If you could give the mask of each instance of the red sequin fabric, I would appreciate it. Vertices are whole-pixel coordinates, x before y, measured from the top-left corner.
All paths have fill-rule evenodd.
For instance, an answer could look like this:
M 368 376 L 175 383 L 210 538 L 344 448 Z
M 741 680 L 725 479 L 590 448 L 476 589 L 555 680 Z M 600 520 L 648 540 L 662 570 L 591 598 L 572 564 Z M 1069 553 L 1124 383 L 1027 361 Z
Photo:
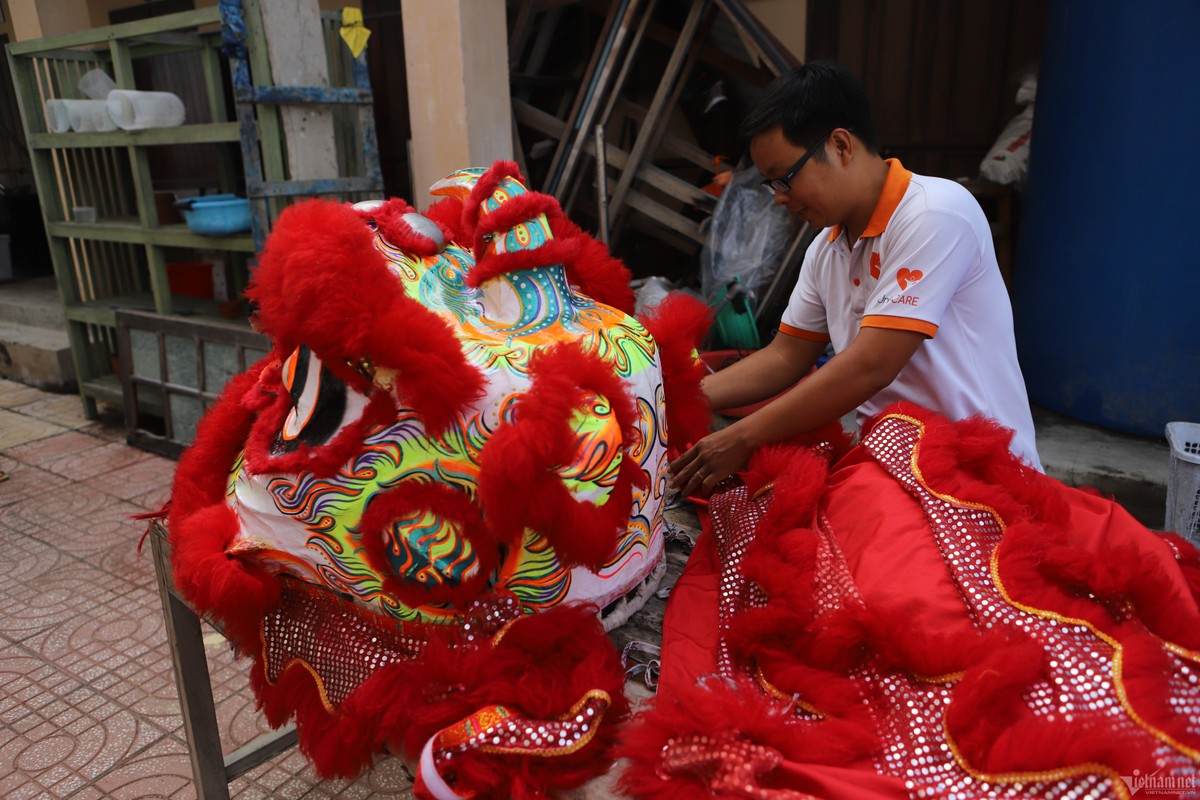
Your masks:
M 1093 800 L 1131 797 L 1136 786 L 1184 786 L 1174 796 L 1195 796 L 1200 789 L 1195 752 L 1139 717 L 1123 685 L 1120 647 L 1088 625 L 1013 602 L 993 571 L 993 556 L 1005 533 L 1004 520 L 982 502 L 942 495 L 926 483 L 915 458 L 924 430 L 922 420 L 894 413 L 875 425 L 861 444 L 872 459 L 918 503 L 926 521 L 923 536 L 931 536 L 971 623 L 980 633 L 1003 630 L 1040 645 L 1045 652 L 1045 670 L 1020 699 L 1035 718 L 1065 721 L 1082 733 L 1107 732 L 1112 736 L 1147 742 L 1152 749 L 1143 775 L 1122 776 L 1106 764 L 1067 763 L 1055 768 L 990 774 L 970 763 L 946 729 L 947 712 L 961 674 L 932 678 L 917 676 L 870 659 L 849 671 L 881 743 L 874 757 L 875 772 L 898 779 L 913 798 L 1047 798 L 1053 800 Z M 713 540 L 720 559 L 717 662 L 720 676 L 734 680 L 755 674 L 755 665 L 735 652 L 729 638 L 732 622 L 744 611 L 770 602 L 742 572 L 743 559 L 752 549 L 773 497 L 770 491 L 751 496 L 744 485 L 732 481 L 710 500 Z M 779 753 L 745 740 L 732 740 L 715 733 L 674 737 L 662 751 L 659 776 L 702 775 L 712 791 L 740 797 L 804 797 L 796 792 L 781 794 L 759 786 L 756 778 L 779 765 Z M 867 609 L 829 516 L 818 512 L 813 535 L 818 537 L 815 589 L 818 618 L 852 605 Z M 1189 733 L 1194 736 L 1200 726 L 1200 667 L 1185 654 L 1166 647 L 1171 673 L 1163 676 L 1172 711 L 1190 720 Z M 821 717 L 799 697 L 789 699 L 797 719 L 820 731 Z M 894 580 L 907 580 L 903 565 L 897 565 Z M 1151 774 L 1158 783 L 1136 782 Z
M 289 666 L 298 664 L 308 669 L 316 679 L 323 703 L 332 712 L 364 681 L 376 670 L 389 664 L 418 658 L 426 642 L 426 629 L 421 625 L 398 624 L 306 582 L 283 578 L 280 604 L 262 622 L 263 660 L 266 677 L 273 685 Z M 470 642 L 479 637 L 490 638 L 506 624 L 520 616 L 520 605 L 512 595 L 494 595 L 473 605 L 468 611 L 462 625 L 464 641 Z

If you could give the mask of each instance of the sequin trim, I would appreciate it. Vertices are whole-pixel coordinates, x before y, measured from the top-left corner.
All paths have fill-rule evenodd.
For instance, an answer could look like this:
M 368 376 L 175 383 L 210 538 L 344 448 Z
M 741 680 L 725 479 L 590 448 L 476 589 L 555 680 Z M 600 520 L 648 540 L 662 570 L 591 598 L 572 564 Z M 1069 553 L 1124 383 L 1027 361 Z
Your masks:
M 593 739 L 607 710 L 611 705 L 611 697 L 604 690 L 595 689 L 587 691 L 568 712 L 554 720 L 540 720 L 530 719 L 503 705 L 486 707 L 442 730 L 434 738 L 434 757 L 439 774 L 444 773 L 458 755 L 471 750 L 491 754 L 535 756 L 545 758 L 572 754 L 584 747 Z
M 564 723 L 566 727 L 557 732 L 563 736 L 558 740 L 568 742 L 553 748 L 533 749 L 528 746 L 514 745 L 510 746 L 486 745 L 480 748 L 483 752 L 501 754 L 524 754 L 548 757 L 572 754 L 585 746 L 594 738 L 604 714 L 611 705 L 611 697 L 604 690 L 589 690 L 568 712 L 555 721 L 559 723 Z M 521 720 L 525 725 L 531 728 L 535 723 L 531 720 Z

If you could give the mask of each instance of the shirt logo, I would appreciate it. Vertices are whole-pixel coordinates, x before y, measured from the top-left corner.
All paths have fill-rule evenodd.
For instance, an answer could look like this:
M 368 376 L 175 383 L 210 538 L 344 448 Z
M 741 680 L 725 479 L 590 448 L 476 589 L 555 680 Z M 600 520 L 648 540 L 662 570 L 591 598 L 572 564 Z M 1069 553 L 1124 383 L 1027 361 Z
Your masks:
M 923 278 L 923 273 L 919 270 L 913 270 L 911 271 L 906 268 L 901 268 L 897 274 L 897 282 L 901 291 L 906 290 L 911 283 L 915 283 Z
M 870 258 L 870 276 L 874 279 L 879 279 L 881 272 L 881 262 L 879 254 L 876 252 L 872 252 Z

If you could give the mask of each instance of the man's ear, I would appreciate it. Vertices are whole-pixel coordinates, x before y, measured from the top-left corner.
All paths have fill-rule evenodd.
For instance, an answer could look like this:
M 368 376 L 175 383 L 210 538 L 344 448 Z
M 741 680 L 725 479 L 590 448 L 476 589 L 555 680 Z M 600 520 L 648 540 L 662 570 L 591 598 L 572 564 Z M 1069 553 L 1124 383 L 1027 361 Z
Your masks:
M 831 133 L 830 138 L 833 144 L 838 159 L 844 165 L 848 164 L 857 147 L 857 142 L 850 133 L 850 132 L 843 128 L 837 128 Z

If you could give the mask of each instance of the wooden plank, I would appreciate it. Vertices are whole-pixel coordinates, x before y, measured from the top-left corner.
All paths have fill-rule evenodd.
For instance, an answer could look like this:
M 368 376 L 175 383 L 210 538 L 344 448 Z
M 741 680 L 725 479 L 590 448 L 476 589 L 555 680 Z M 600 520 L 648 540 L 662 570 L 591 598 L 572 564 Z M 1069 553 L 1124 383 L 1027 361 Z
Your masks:
M 216 139 L 212 141 L 239 141 L 241 137 L 237 121 L 218 122 L 228 118 L 226 108 L 226 89 L 222 71 L 222 60 L 216 46 L 205 46 L 201 51 L 201 68 L 203 73 L 210 117 L 214 122 L 209 124 L 220 126 L 228 126 L 230 139 Z M 240 169 L 234 158 L 230 148 L 218 147 L 218 163 L 219 185 L 222 192 L 233 193 L 240 177 Z
M 716 202 L 716 198 L 701 188 L 679 178 L 673 174 L 646 161 L 637 170 L 636 179 L 678 200 L 704 209 L 711 212 Z M 620 170 L 624 170 L 628 162 L 628 154 L 616 146 L 606 142 L 604 149 L 605 161 Z M 595 158 L 595 141 L 590 141 L 584 149 L 587 154 Z
M 707 169 L 711 172 L 715 171 L 713 160 L 713 155 L 694 144 L 669 132 L 664 132 L 660 142 L 660 146 L 700 167 Z M 618 108 L 625 115 L 639 122 L 644 122 L 648 110 L 631 101 L 623 99 L 619 104 Z
M 237 124 L 233 122 L 219 122 L 184 125 L 172 128 L 155 128 L 142 130 L 80 133 L 39 133 L 31 135 L 29 145 L 33 149 L 64 149 L 133 146 L 151 146 L 230 142 L 237 142 L 239 137 Z
M 368 90 L 352 87 L 286 86 L 261 86 L 242 89 L 236 89 L 234 94 L 236 102 L 244 102 L 281 105 L 292 104 L 312 105 L 317 104 L 371 104 L 373 94 Z
M 580 87 L 572 102 L 572 107 L 566 118 L 567 122 L 563 136 L 559 141 L 549 167 L 545 191 L 561 199 L 563 187 L 567 184 L 569 170 L 564 168 L 564 162 L 570 158 L 577 137 L 588 135 L 587 129 L 599 99 L 596 94 L 607 90 L 606 82 L 608 62 L 618 49 L 617 40 L 622 38 L 641 0 L 618 0 L 609 5 L 603 28 L 597 40 L 598 46 L 593 50 Z
M 630 163 L 637 165 L 652 155 L 661 137 L 662 122 L 673 107 L 672 97 L 677 96 L 683 82 L 683 74 L 692 61 L 700 24 L 709 7 L 709 0 L 700 0 L 693 4 L 679 34 L 678 40 L 665 68 L 663 76 L 650 105 L 650 110 L 630 152 Z M 626 169 L 622 172 L 612 196 L 609 209 L 611 230 L 615 227 L 611 225 L 632 186 L 635 175 L 635 170 Z
M 755 49 L 772 76 L 778 75 L 790 69 L 801 66 L 800 60 L 786 48 L 741 0 L 715 0 L 718 7 L 726 14 L 737 30 L 744 43 Z M 713 55 L 706 50 L 702 57 L 707 59 Z
M 274 182 L 247 182 L 247 195 L 252 198 L 265 197 L 287 197 L 321 195 L 351 192 L 368 192 L 378 189 L 378 181 L 369 177 L 352 177 L 328 179 L 280 181 Z
M 22 125 L 27 142 L 35 132 L 35 124 L 40 132 L 44 125 L 34 61 L 27 58 L 17 58 L 10 45 L 7 54 Z M 52 153 L 44 151 L 30 151 L 31 165 L 43 217 L 46 222 L 63 219 L 62 196 L 55 189 L 57 182 Z M 81 391 L 84 384 L 93 377 L 87 352 L 86 329 L 79 325 L 67 324 L 67 331 L 73 367 L 80 384 L 84 415 L 90 419 L 96 418 L 98 411 L 95 398 Z M 76 302 L 80 299 L 68 246 L 65 240 L 51 238 L 48 243 L 54 275 L 60 298 L 64 302 Z
M 140 36 L 132 45 L 134 56 L 139 57 L 158 55 L 169 52 L 192 51 L 204 46 L 207 35 L 196 32 L 164 31 Z
M 14 55 L 42 54 L 53 50 L 100 44 L 159 34 L 166 30 L 203 26 L 220 22 L 219 8 L 215 6 L 172 14 L 145 20 L 74 32 L 9 44 L 8 49 Z
M 286 2 L 264 2 L 259 7 L 271 69 L 272 84 L 277 87 L 329 88 L 329 76 L 327 58 L 313 56 L 324 51 L 318 0 L 290 0 Z M 333 143 L 335 139 L 332 111 L 304 100 L 294 99 L 288 102 L 308 104 L 283 107 L 280 112 L 284 133 L 289 174 L 292 179 L 317 179 L 338 175 L 338 170 Z M 242 102 L 240 95 L 250 87 L 235 87 L 235 97 Z M 278 90 L 285 98 L 294 93 Z M 274 90 L 261 88 L 268 95 Z M 266 82 L 256 81 L 262 88 Z M 301 97 L 308 92 L 298 92 Z
M 107 64 L 107 52 L 104 48 L 96 50 L 51 50 L 35 52 L 38 58 L 48 58 L 63 61 L 75 61 L 86 62 L 89 66 L 94 66 L 99 63 Z M 12 44 L 6 45 L 10 49 L 17 45 Z M 43 41 L 39 39 L 33 41 Z
M 258 136 L 256 149 L 251 159 L 247 159 L 243 143 L 243 165 L 246 181 L 265 180 L 270 182 L 286 180 L 280 108 L 273 106 L 265 106 L 256 110 L 250 105 L 240 105 L 238 114 L 244 129 L 257 120 Z M 265 32 L 262 23 L 259 0 L 245 0 L 243 4 L 243 17 L 245 24 L 247 52 L 245 83 L 249 85 L 253 75 L 253 83 L 260 86 L 273 84 Z M 252 213 L 255 217 L 256 235 L 264 238 L 270 227 L 270 220 L 276 218 L 282 209 L 283 203 L 272 202 L 268 204 L 252 203 Z M 239 85 L 238 73 L 234 72 L 234 84 Z
M 120 406 L 123 401 L 123 392 L 120 381 L 114 373 L 79 381 L 81 394 L 93 401 L 93 409 L 95 400 L 111 405 Z M 90 418 L 95 418 L 94 410 Z
M 705 239 L 697 222 L 669 209 L 633 189 L 626 193 L 626 202 L 628 206 L 642 213 L 659 223 L 677 232 L 698 243 L 703 244 Z
M 155 309 L 161 314 L 171 314 L 173 310 L 173 297 L 170 290 L 165 254 L 162 247 L 151 243 L 146 243 L 145 249 L 151 292 L 153 296 Z
M 566 123 L 549 113 L 522 100 L 514 99 L 513 104 L 515 116 L 520 123 L 531 127 L 540 132 L 555 138 L 561 138 L 566 127 Z
M 153 229 L 145 229 L 138 223 L 128 221 L 106 220 L 102 223 L 50 222 L 47 226 L 47 232 L 51 238 L 76 239 L 95 239 L 104 241 L 143 244 L 149 243 L 162 246 L 228 250 L 250 253 L 255 252 L 253 237 L 245 233 L 221 237 L 205 236 L 191 232 L 185 224 L 163 225 Z

